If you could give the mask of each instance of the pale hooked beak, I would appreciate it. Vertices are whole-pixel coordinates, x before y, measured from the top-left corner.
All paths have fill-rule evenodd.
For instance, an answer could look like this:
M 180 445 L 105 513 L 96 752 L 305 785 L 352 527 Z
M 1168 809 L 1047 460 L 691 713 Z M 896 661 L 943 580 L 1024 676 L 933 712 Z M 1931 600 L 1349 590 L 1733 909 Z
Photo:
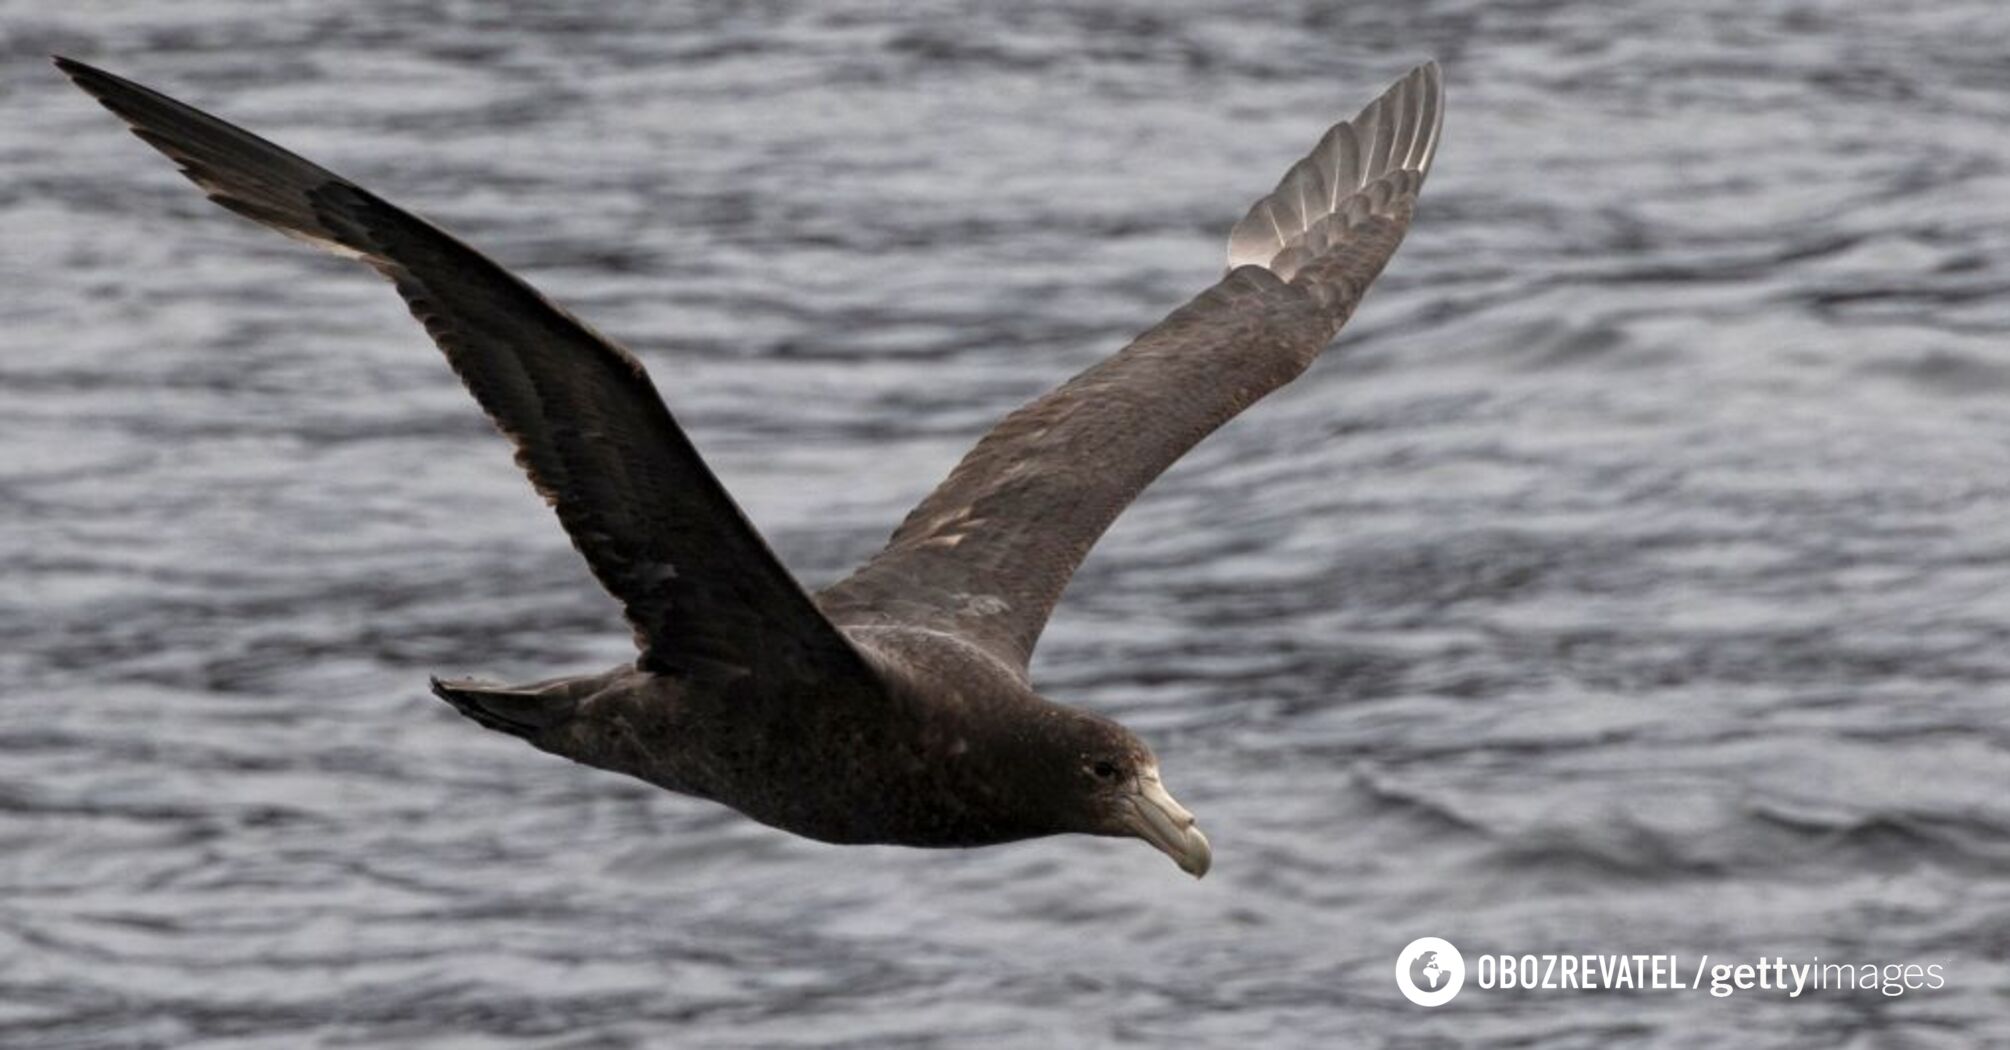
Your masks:
M 1124 823 L 1130 832 L 1171 857 L 1181 869 L 1196 878 L 1204 876 L 1211 866 L 1212 854 L 1208 840 L 1196 826 L 1195 817 L 1169 794 L 1163 785 L 1158 770 L 1154 767 L 1145 769 L 1136 780 L 1134 792 L 1124 799 L 1130 811 Z

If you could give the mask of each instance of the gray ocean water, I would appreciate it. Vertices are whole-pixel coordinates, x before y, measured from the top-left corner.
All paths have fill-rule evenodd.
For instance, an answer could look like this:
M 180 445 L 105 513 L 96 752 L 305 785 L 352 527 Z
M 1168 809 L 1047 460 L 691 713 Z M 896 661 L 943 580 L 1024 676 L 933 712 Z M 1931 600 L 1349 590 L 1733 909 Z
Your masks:
M 1514 2 L 998 4 L 2 3 L 0 21 L 0 1042 L 6 1048 L 525 1047 L 1969 1047 L 2010 1038 L 2010 221 L 2010 10 L 1997 3 Z M 428 673 L 544 677 L 628 659 L 627 630 L 442 361 L 382 281 L 220 212 L 45 64 L 51 50 L 102 63 L 250 125 L 452 228 L 639 352 L 697 444 L 800 576 L 821 586 L 864 557 L 995 417 L 1104 355 L 1216 277 L 1226 229 L 1322 131 L 1425 56 L 1445 63 L 1451 111 L 1412 237 L 1335 350 L 1304 378 L 1203 444 L 1122 519 L 1075 580 L 1034 664 L 1042 689 L 1142 730 L 1217 846 L 1216 872 L 1196 884 L 1140 843 L 1061 838 L 969 853 L 825 847 L 483 733 L 425 694 Z M 1396 994 L 1396 950 L 1424 934 L 1482 953 L 1631 953 L 1942 966 L 1939 990 L 1535 993 L 1477 989 L 1432 1012 Z

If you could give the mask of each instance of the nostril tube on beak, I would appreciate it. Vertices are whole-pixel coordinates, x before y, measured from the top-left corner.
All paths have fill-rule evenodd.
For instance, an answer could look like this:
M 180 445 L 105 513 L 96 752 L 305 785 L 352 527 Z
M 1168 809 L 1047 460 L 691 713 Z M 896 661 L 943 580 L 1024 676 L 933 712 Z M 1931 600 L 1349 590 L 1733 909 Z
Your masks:
M 1194 815 L 1179 803 L 1166 791 L 1156 768 L 1148 768 L 1138 777 L 1130 803 L 1129 830 L 1172 858 L 1181 869 L 1197 878 L 1204 876 L 1212 865 L 1211 844 L 1197 827 Z

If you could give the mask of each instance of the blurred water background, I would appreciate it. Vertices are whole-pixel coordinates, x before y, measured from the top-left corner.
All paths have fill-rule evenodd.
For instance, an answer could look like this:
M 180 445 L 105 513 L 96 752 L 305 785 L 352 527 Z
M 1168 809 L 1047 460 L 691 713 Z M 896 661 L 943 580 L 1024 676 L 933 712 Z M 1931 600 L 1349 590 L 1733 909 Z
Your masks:
M 2 2 L 0 19 L 0 1044 L 10 1048 L 529 1047 L 1976 1046 L 2000 1038 L 2010 985 L 2010 347 L 2010 10 L 1997 3 L 1510 2 L 1009 4 Z M 795 570 L 818 586 L 860 561 L 996 416 L 1102 356 L 1215 278 L 1227 228 L 1323 130 L 1425 56 L 1446 64 L 1445 145 L 1409 242 L 1330 357 L 1184 460 L 1119 523 L 1079 575 L 1034 664 L 1044 691 L 1139 727 L 1217 845 L 1217 871 L 1197 885 L 1141 844 L 1065 838 L 969 853 L 829 848 L 485 734 L 425 694 L 427 673 L 543 677 L 626 660 L 628 632 L 434 350 L 381 281 L 218 211 L 46 64 L 50 50 L 101 63 L 250 125 L 458 231 L 639 352 L 694 439 Z M 1676 952 L 1688 959 L 1941 963 L 1947 987 L 1906 993 L 1466 993 L 1437 1012 L 1404 1003 L 1390 979 L 1396 949 L 1427 933 L 1479 952 Z

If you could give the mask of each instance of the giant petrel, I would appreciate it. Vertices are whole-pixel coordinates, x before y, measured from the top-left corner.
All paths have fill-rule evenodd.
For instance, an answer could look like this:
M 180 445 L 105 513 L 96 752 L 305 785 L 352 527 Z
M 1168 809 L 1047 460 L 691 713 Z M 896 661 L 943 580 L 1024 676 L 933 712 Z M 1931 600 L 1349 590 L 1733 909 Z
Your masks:
M 390 279 L 494 424 L 601 584 L 624 606 L 640 655 L 606 672 L 513 686 L 467 679 L 433 681 L 433 690 L 468 718 L 559 755 L 732 807 L 758 821 L 824 842 L 970 847 L 1062 833 L 1140 837 L 1198 877 L 1211 866 L 1210 844 L 1163 785 L 1154 752 L 1120 724 L 1040 696 L 1029 679 L 1029 658 L 1053 607 L 1090 547 L 1137 494 L 1192 446 L 1259 398 L 1301 374 L 1334 337 L 1401 242 L 1437 146 L 1444 102 L 1436 65 L 1416 67 L 1352 119 L 1334 126 L 1231 231 L 1225 276 L 1119 352 L 1004 418 L 898 526 L 885 548 L 849 577 L 812 595 L 791 576 L 694 450 L 634 356 L 456 237 L 350 181 L 250 133 L 147 88 L 71 59 L 56 64 L 226 209 L 364 263 Z

